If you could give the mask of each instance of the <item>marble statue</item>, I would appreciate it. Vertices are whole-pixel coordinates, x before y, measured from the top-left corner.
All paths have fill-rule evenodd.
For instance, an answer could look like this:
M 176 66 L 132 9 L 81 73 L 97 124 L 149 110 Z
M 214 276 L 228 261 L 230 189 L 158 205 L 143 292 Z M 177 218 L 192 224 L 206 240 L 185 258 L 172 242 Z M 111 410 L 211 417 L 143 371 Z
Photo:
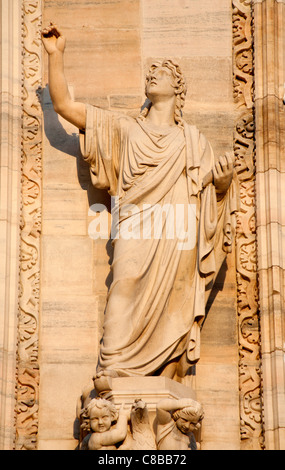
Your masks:
M 136 119 L 128 116 L 75 101 L 70 97 L 64 73 L 64 53 L 66 41 L 56 25 L 51 24 L 42 31 L 42 40 L 49 58 L 49 89 L 55 111 L 79 129 L 82 157 L 89 163 L 91 179 L 95 187 L 107 190 L 118 202 L 118 235 L 113 239 L 114 254 L 112 266 L 113 280 L 108 295 L 104 319 L 104 328 L 97 369 L 97 378 L 163 375 L 176 380 L 185 377 L 190 366 L 198 361 L 200 356 L 200 328 L 205 316 L 205 307 L 212 285 L 226 255 L 231 249 L 234 214 L 238 207 L 238 186 L 232 156 L 227 154 L 215 160 L 211 146 L 205 137 L 196 127 L 185 122 L 181 112 L 185 101 L 186 86 L 180 67 L 170 59 L 154 63 L 147 74 L 145 89 L 148 102 Z M 153 234 L 151 222 L 159 207 L 164 209 L 160 214 L 160 236 Z M 175 218 L 182 206 L 184 217 Z M 124 236 L 131 226 L 134 236 Z M 192 218 L 187 216 L 192 209 Z
M 148 409 L 146 404 L 141 398 L 135 399 L 130 412 L 129 427 L 129 431 L 127 436 L 125 440 L 121 446 L 120 445 L 120 450 L 157 450 L 154 434 L 149 418 Z
M 204 414 L 202 407 L 199 403 L 192 399 L 163 399 L 157 405 L 157 433 L 156 437 L 158 450 L 197 450 L 197 445 L 193 432 L 199 430 Z
M 83 411 L 83 422 L 82 426 L 88 433 L 83 440 L 81 446 L 81 450 L 116 450 L 119 445 L 123 442 L 127 435 L 128 427 L 128 419 L 129 413 L 122 405 L 120 410 L 117 411 L 116 406 L 111 402 L 102 398 L 93 398 Z
M 84 436 L 80 445 L 80 450 L 157 450 L 155 439 L 154 432 L 150 424 L 146 403 L 140 399 L 136 399 L 129 410 L 123 403 L 118 410 L 113 402 L 103 398 L 93 398 L 81 411 L 81 426 Z

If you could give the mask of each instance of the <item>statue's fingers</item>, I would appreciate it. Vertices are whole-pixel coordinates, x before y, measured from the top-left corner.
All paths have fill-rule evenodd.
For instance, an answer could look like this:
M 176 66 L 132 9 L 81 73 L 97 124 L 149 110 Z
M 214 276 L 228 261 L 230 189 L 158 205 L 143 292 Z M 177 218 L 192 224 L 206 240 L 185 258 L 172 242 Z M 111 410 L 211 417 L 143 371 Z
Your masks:
M 221 175 L 223 170 L 222 168 L 220 159 L 221 157 L 216 161 L 216 162 L 214 166 L 214 170 L 216 171 L 216 176 L 220 176 Z
M 62 36 L 62 34 L 57 25 L 55 24 L 53 24 L 53 28 L 52 30 L 55 35 L 57 38 L 61 36 Z
M 220 166 L 218 162 L 216 162 L 216 163 L 213 167 L 213 172 L 214 182 L 220 175 Z
M 222 171 L 224 171 L 228 166 L 228 162 L 226 157 L 224 156 L 220 156 L 219 161 Z
M 51 31 L 51 27 L 50 26 L 46 26 L 46 27 L 42 29 L 42 34 L 47 34 Z
M 233 152 L 225 152 L 225 156 L 226 156 L 228 160 L 233 162 L 234 160 L 234 156 Z
M 228 169 L 232 170 L 233 168 L 234 162 L 233 155 L 228 152 L 226 152 L 225 157 L 227 161 L 227 163 Z

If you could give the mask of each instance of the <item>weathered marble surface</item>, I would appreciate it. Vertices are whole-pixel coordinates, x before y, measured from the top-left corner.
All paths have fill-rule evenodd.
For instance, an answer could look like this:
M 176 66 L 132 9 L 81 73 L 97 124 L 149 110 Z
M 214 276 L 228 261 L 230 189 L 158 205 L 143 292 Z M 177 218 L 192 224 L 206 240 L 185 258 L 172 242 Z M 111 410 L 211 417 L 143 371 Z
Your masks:
M 206 29 L 196 4 L 181 3 L 179 13 L 174 4 L 163 1 L 159 2 L 160 15 L 154 14 L 152 4 L 145 1 L 142 9 L 139 1 L 128 2 L 120 1 L 97 4 L 91 8 L 83 0 L 70 3 L 67 11 L 63 2 L 44 2 L 43 23 L 53 20 L 64 26 L 64 32 L 69 40 L 65 64 L 70 88 L 76 99 L 136 115 L 144 98 L 144 75 L 154 56 L 163 57 L 168 44 L 168 55 L 179 59 L 188 83 L 188 101 L 184 110 L 184 118 L 199 127 L 211 142 L 217 155 L 232 148 L 232 130 L 236 112 L 232 98 L 231 55 L 231 6 L 226 2 L 206 2 L 198 6 L 203 11 L 209 10 Z M 43 223 L 43 285 L 42 290 L 41 391 L 42 401 L 47 405 L 40 410 L 39 448 L 58 448 L 61 444 L 70 448 L 76 445 L 72 435 L 73 405 L 81 392 L 82 384 L 89 382 L 97 356 L 97 342 L 99 337 L 107 288 L 105 281 L 108 275 L 109 251 L 102 240 L 91 241 L 87 234 L 90 217 L 82 218 L 82 214 L 88 214 L 88 205 L 99 199 L 88 181 L 88 168 L 69 156 L 70 147 L 74 148 L 76 129 L 62 120 L 54 121 L 53 111 L 47 102 L 44 111 L 47 124 L 45 131 Z M 199 398 L 206 406 L 203 430 L 205 437 L 204 448 L 220 447 L 239 448 L 239 439 L 237 345 L 237 333 L 235 327 L 235 264 L 233 255 L 228 261 L 228 268 L 221 277 L 222 292 L 217 291 L 216 306 L 212 306 L 208 316 L 208 335 L 206 328 L 202 331 L 203 358 L 193 379 Z M 57 392 L 54 383 L 60 383 L 63 396 L 65 388 L 70 391 L 67 401 L 61 400 L 60 411 L 52 407 L 52 398 Z M 81 350 L 77 338 L 78 333 L 84 338 L 86 329 L 82 319 L 87 316 L 88 318 L 89 336 Z M 223 418 L 223 435 L 218 438 L 212 431 L 216 420 Z M 73 318 L 77 319 L 77 335 L 70 319 L 73 304 L 68 301 L 71 289 L 74 303 Z M 180 26 L 181 20 L 185 26 L 168 30 L 170 17 L 176 17 Z M 58 331 L 62 331 L 65 339 L 58 351 Z M 73 269 L 79 262 L 85 278 L 83 287 L 80 272 Z M 87 70 L 88 81 L 78 74 L 78 69 Z M 54 322 L 48 321 L 53 310 L 62 312 L 54 317 Z M 94 255 L 92 260 L 86 257 L 91 245 Z M 177 58 L 177 45 L 183 41 L 183 47 Z M 47 69 L 45 64 L 43 82 L 47 82 Z M 224 402 L 228 402 L 229 412 L 224 413 Z M 92 314 L 98 310 L 100 315 L 97 321 Z M 59 198 L 64 210 L 55 205 Z M 55 141 L 49 142 L 50 136 L 56 136 Z M 101 194 L 101 201 L 106 203 L 107 199 Z M 74 380 L 78 369 L 81 376 Z M 217 396 L 218 387 L 224 390 Z M 121 14 L 128 7 L 128 15 Z M 156 39 L 151 43 L 150 37 L 155 35 Z M 203 40 L 197 40 L 197 31 Z M 91 271 L 94 277 L 86 279 Z M 214 397 L 214 410 L 210 405 Z M 113 12 L 110 24 L 110 8 Z M 55 252 L 60 258 L 50 255 Z

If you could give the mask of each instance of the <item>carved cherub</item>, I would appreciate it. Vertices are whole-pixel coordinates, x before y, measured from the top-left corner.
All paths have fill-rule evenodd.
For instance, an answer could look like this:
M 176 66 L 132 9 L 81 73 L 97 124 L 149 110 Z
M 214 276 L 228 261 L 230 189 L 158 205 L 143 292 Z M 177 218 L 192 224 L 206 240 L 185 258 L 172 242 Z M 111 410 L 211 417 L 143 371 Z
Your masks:
M 163 399 L 157 405 L 157 446 L 158 450 L 196 450 L 197 446 L 193 432 L 200 428 L 204 413 L 201 405 L 193 399 Z
M 126 437 L 127 433 L 129 412 L 125 410 L 123 404 L 118 412 L 116 406 L 111 402 L 105 399 L 99 398 L 93 398 L 83 411 L 82 416 L 84 429 L 90 431 L 88 435 L 84 439 L 81 445 L 81 450 L 116 450 L 120 444 Z

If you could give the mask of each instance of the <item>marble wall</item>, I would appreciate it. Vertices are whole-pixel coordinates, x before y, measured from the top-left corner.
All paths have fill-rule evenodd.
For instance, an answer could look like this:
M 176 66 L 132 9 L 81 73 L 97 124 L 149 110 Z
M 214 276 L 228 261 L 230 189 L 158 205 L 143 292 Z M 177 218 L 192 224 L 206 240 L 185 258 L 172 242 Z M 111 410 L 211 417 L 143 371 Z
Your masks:
M 0 192 L 0 449 L 76 449 L 78 435 L 76 404 L 84 388 L 92 385 L 102 327 L 104 308 L 110 279 L 109 270 L 113 252 L 109 242 L 90 238 L 88 228 L 95 216 L 89 210 L 94 201 L 110 206 L 109 195 L 91 186 L 88 168 L 80 157 L 78 131 L 54 113 L 47 84 L 47 59 L 40 41 L 41 26 L 54 20 L 67 38 L 65 66 L 70 92 L 75 99 L 136 116 L 144 102 L 144 76 L 153 59 L 171 57 L 180 63 L 189 87 L 183 117 L 191 124 L 196 124 L 211 142 L 216 156 L 234 148 L 241 189 L 241 209 L 237 218 L 236 246 L 219 275 L 207 309 L 207 317 L 202 329 L 201 359 L 188 380 L 205 410 L 201 439 L 201 449 L 284 449 L 285 410 L 284 397 L 284 123 L 284 0 L 156 0 L 101 0 L 92 2 L 85 0 L 0 0 Z
M 236 110 L 233 98 L 232 77 L 232 14 L 231 3 L 227 1 L 193 0 L 169 1 L 129 0 L 99 1 L 92 5 L 84 0 L 72 0 L 66 9 L 66 2 L 44 0 L 43 5 L 43 23 L 55 22 L 67 38 L 65 60 L 66 76 L 74 99 L 127 113 L 135 117 L 144 101 L 144 76 L 153 59 L 168 57 L 173 58 L 181 64 L 188 86 L 184 117 L 190 123 L 196 124 L 211 142 L 217 156 L 232 148 Z M 107 195 L 91 188 L 86 166 L 80 161 L 77 130 L 54 113 L 47 88 L 47 66 L 45 57 L 43 72 L 44 151 L 43 160 L 42 265 L 40 343 L 40 384 L 39 449 L 62 448 L 72 449 L 77 445 L 74 436 L 75 403 L 84 386 L 89 384 L 94 372 L 108 282 L 110 248 L 104 240 L 91 240 L 88 235 L 88 225 L 92 219 L 88 214 L 88 208 L 94 202 L 108 202 Z M 203 423 L 202 449 L 238 449 L 240 445 L 239 421 L 238 365 L 235 268 L 235 256 L 233 252 L 221 274 L 202 334 L 202 357 L 193 380 L 198 399 L 203 403 L 206 416 Z

